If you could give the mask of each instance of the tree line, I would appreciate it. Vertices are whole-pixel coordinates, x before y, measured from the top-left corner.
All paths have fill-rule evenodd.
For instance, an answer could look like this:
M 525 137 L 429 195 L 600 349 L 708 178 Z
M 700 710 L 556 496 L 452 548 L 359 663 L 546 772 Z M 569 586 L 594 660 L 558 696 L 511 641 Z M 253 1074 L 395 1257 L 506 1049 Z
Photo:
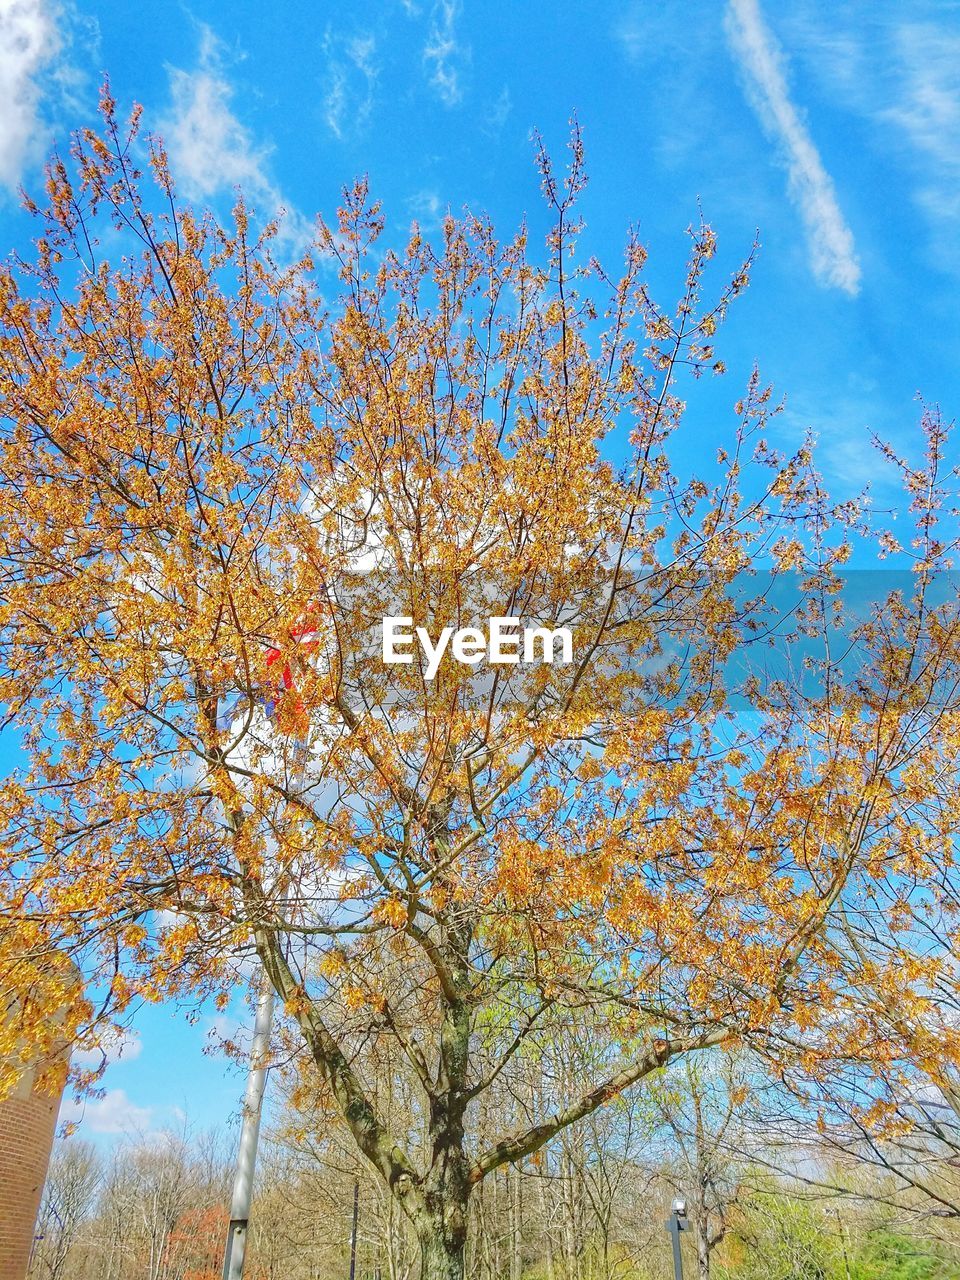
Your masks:
M 865 1143 L 851 1115 L 829 1127 L 804 1114 L 741 1057 L 716 1063 L 703 1058 L 666 1074 L 657 1085 L 571 1126 L 543 1156 L 509 1166 L 472 1199 L 464 1263 L 469 1280 L 671 1280 L 672 1260 L 665 1223 L 676 1197 L 686 1200 L 690 1229 L 683 1237 L 687 1275 L 698 1280 L 943 1280 L 960 1275 L 960 1174 L 948 1150 L 911 1132 Z M 193 1133 L 185 1123 L 181 1130 L 126 1136 L 105 1149 L 71 1136 L 59 1142 L 44 1193 L 30 1280 L 215 1280 L 220 1275 L 231 1171 L 231 1139 L 225 1133 Z M 359 1155 L 348 1129 L 330 1113 L 322 1121 L 290 1078 L 263 1149 L 251 1223 L 246 1273 L 254 1280 L 339 1280 L 349 1274 L 355 1193 L 359 1207 L 354 1263 L 357 1280 L 415 1280 L 420 1268 L 419 1245 L 410 1224 Z M 526 1109 L 543 1083 L 544 1063 L 520 1067 L 493 1103 L 508 1112 Z

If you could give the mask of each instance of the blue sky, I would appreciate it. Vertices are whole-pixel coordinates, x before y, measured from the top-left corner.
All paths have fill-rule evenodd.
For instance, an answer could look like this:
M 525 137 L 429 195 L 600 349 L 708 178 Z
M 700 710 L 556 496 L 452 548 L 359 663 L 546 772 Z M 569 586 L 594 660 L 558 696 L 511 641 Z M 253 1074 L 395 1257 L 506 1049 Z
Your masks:
M 960 4 L 949 0 L 794 0 L 788 5 L 767 0 L 508 3 L 504 0 L 360 0 L 355 3 L 127 3 L 123 0 L 0 0 L 0 249 L 26 251 L 32 226 L 18 206 L 17 184 L 38 192 L 44 156 L 76 126 L 94 122 L 98 84 L 107 71 L 120 104 L 143 103 L 147 127 L 164 133 L 182 196 L 226 210 L 238 183 L 262 215 L 285 206 L 292 237 L 319 211 L 332 218 L 342 186 L 365 172 L 397 238 L 416 220 L 430 233 L 447 210 L 486 209 L 507 236 L 524 215 L 543 225 L 531 133 L 538 128 L 558 159 L 574 112 L 583 126 L 591 181 L 583 203 L 586 248 L 615 265 L 628 223 L 635 221 L 648 248 L 653 292 L 664 303 L 679 289 L 685 251 L 684 228 L 697 217 L 697 200 L 719 233 L 721 261 L 732 271 L 759 230 L 762 248 L 752 287 L 733 311 L 718 346 L 730 373 L 692 396 L 688 446 L 714 451 L 731 426 L 731 409 L 755 360 L 787 404 L 777 429 L 785 446 L 813 429 L 829 484 L 839 498 L 871 482 L 879 500 L 887 483 L 869 441 L 874 430 L 910 454 L 919 448 L 917 392 L 953 416 L 959 403 L 957 290 L 960 285 Z M 136 1038 L 107 1072 L 105 1098 L 87 1105 L 81 1129 L 104 1142 L 128 1128 L 150 1130 L 188 1118 L 197 1125 L 220 1124 L 237 1111 L 242 1075 L 202 1051 L 213 1020 L 151 1008 L 138 1017 Z M 224 1024 L 229 1030 L 245 1013 L 239 1001 Z

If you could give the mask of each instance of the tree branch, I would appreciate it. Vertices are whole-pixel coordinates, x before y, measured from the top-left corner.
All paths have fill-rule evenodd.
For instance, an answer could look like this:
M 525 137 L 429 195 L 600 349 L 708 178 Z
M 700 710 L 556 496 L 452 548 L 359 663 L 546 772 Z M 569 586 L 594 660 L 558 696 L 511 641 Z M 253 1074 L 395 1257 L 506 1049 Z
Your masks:
M 634 1064 L 617 1072 L 571 1105 L 555 1113 L 545 1121 L 491 1147 L 476 1160 L 470 1170 L 469 1180 L 472 1185 L 479 1183 L 488 1173 L 506 1163 L 515 1161 L 539 1149 L 565 1128 L 593 1112 L 642 1078 L 683 1053 L 720 1044 L 733 1036 L 728 1030 L 720 1028 L 681 1040 L 654 1040 Z

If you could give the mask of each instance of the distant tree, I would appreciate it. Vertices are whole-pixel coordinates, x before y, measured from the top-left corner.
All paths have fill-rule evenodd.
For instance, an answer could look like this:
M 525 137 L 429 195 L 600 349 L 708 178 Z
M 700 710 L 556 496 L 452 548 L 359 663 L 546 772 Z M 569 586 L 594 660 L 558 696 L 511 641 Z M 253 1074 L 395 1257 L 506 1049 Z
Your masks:
M 151 187 L 138 170 L 137 118 L 125 132 L 106 93 L 103 136 L 86 129 L 50 167 L 34 252 L 0 272 L 0 694 L 27 764 L 0 787 L 0 974 L 19 1011 L 0 1044 L 8 1065 L 45 1036 L 66 988 L 53 956 L 73 954 L 87 979 L 89 1003 L 74 1002 L 68 1030 L 93 1042 L 137 1000 L 228 995 L 256 957 L 281 999 L 283 1038 L 307 1048 L 332 1106 L 418 1235 L 425 1277 L 460 1280 L 472 1193 L 499 1169 L 520 1162 L 666 1064 L 712 1046 L 749 1043 L 775 1068 L 826 1072 L 834 1059 L 892 1060 L 876 1001 L 850 998 L 857 973 L 838 941 L 846 920 L 876 912 L 879 888 L 953 912 L 955 879 L 943 856 L 957 829 L 956 743 L 960 712 L 955 615 L 923 592 L 954 544 L 936 532 L 945 433 L 928 420 L 929 463 L 905 472 L 918 523 L 916 586 L 863 629 L 855 671 L 826 655 L 813 685 L 736 670 L 774 623 L 763 582 L 748 590 L 753 562 L 804 575 L 799 627 L 810 646 L 829 639 L 849 540 L 803 449 L 785 460 L 764 442 L 770 394 L 754 376 L 727 432 L 687 443 L 698 469 L 683 467 L 681 376 L 722 371 L 713 338 L 748 269 L 704 304 L 705 273 L 717 245 L 708 225 L 692 228 L 689 271 L 674 309 L 651 300 L 635 236 L 619 279 L 573 257 L 584 172 L 579 133 L 565 178 L 539 157 L 551 224 L 543 264 L 530 260 L 525 232 L 503 246 L 483 217 L 447 218 L 435 247 L 415 231 L 402 252 L 382 248 L 382 215 L 360 183 L 300 263 L 274 261 L 274 228 L 254 236 L 242 201 L 229 227 L 180 205 L 162 146 L 150 144 Z M 499 615 L 573 631 L 573 662 L 467 666 L 448 651 L 432 677 L 420 652 L 392 668 L 381 660 L 383 616 L 408 616 L 433 636 Z M 517 1053 L 566 1029 L 590 1046 L 591 1079 L 572 1072 L 538 1100 L 538 1112 L 505 1133 L 479 1130 L 483 1099 Z M 921 946 L 910 918 L 894 918 L 890 943 L 868 962 L 918 1008 L 924 982 L 955 983 L 953 955 Z M 378 1109 L 364 1061 L 391 1040 L 418 1098 L 417 1124 L 394 1130 Z M 151 1268 L 184 1208 L 172 1181 L 151 1247 Z
M 36 1228 L 36 1242 L 31 1261 L 31 1275 L 46 1280 L 57 1280 L 70 1274 L 67 1268 L 71 1252 L 85 1222 L 93 1215 L 103 1175 L 102 1162 L 92 1144 L 73 1141 L 61 1146 L 52 1158 L 44 1187 Z
M 859 1213 L 851 1203 L 841 1211 L 835 1201 L 818 1201 L 800 1193 L 790 1183 L 758 1178 L 738 1210 L 733 1232 L 724 1249 L 725 1260 L 716 1270 L 723 1280 L 955 1280 L 959 1274 L 955 1253 L 923 1240 L 910 1237 L 880 1215 Z
M 747 1066 L 734 1054 L 722 1054 L 709 1064 L 689 1057 L 675 1069 L 664 1074 L 653 1094 L 662 1124 L 670 1136 L 676 1193 L 686 1200 L 693 1234 L 699 1280 L 710 1280 L 713 1256 L 726 1236 L 741 1189 L 740 1180 L 743 1165 L 744 1127 L 744 1100 L 747 1093 Z
M 164 1260 L 171 1273 L 184 1280 L 217 1280 L 222 1272 L 223 1241 L 228 1225 L 226 1208 L 221 1206 L 188 1207 L 178 1218 L 168 1233 Z

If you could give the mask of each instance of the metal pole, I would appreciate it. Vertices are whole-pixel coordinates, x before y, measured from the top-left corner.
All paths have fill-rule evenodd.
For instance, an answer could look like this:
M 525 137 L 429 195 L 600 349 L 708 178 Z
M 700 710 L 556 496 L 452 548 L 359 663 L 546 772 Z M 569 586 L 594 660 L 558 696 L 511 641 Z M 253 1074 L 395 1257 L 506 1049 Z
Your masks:
M 683 1273 L 682 1256 L 680 1244 L 680 1233 L 690 1228 L 686 1212 L 686 1201 L 674 1200 L 670 1218 L 666 1221 L 665 1225 L 672 1238 L 672 1243 L 674 1274 L 675 1280 L 683 1280 Z
M 270 1048 L 274 995 L 272 986 L 265 972 L 261 976 L 257 1004 L 250 1064 L 243 1107 L 241 1130 L 231 1200 L 231 1218 L 228 1229 L 222 1276 L 224 1280 L 242 1280 L 246 1242 L 263 1100 L 267 1076 L 267 1063 Z
M 683 1280 L 683 1274 L 682 1257 L 680 1243 L 680 1229 L 677 1217 L 672 1217 L 667 1224 L 672 1238 L 673 1258 L 675 1280 Z
M 353 1212 L 351 1236 L 350 1259 L 349 1280 L 355 1280 L 357 1249 L 359 1206 L 359 1179 L 355 1179 L 353 1203 Z

